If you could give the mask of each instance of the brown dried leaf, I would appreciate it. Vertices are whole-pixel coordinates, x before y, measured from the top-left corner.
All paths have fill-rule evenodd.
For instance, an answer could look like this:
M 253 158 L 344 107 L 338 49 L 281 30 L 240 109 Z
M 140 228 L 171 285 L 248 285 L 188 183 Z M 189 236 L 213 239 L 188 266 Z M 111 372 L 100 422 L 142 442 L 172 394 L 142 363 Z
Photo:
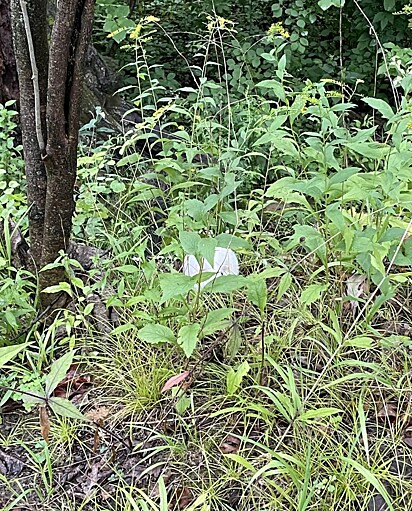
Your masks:
M 46 443 L 49 443 L 49 438 L 50 426 L 51 426 L 46 406 L 43 405 L 39 407 L 39 414 L 40 422 L 41 434 Z
M 100 424 L 110 415 L 110 408 L 102 406 L 91 410 L 85 414 L 87 418 L 89 418 L 91 421 L 96 422 Z
M 352 296 L 356 298 L 360 298 L 365 295 L 368 291 L 368 284 L 366 275 L 361 275 L 353 274 L 347 279 L 346 284 L 347 288 L 346 291 L 347 295 Z M 359 304 L 360 303 L 354 300 L 350 300 L 350 304 L 352 311 L 356 310 Z
M 398 412 L 396 407 L 394 404 L 388 403 L 389 404 L 384 404 L 384 405 L 377 413 L 377 417 L 389 420 L 390 422 L 394 422 L 398 416 Z
M 220 445 L 220 451 L 224 454 L 234 454 L 238 452 L 240 444 L 240 440 L 232 435 L 228 435 L 225 439 Z
M 191 503 L 192 499 L 192 495 L 188 487 L 184 487 L 182 488 L 177 488 L 177 489 L 168 507 L 169 511 L 180 511 L 186 509 Z
M 78 364 L 73 364 L 70 368 L 64 379 L 60 382 L 52 394 L 56 397 L 66 398 L 69 399 L 74 396 L 83 394 L 90 388 L 91 384 L 91 379 L 90 375 L 80 375 L 78 372 L 79 369 Z

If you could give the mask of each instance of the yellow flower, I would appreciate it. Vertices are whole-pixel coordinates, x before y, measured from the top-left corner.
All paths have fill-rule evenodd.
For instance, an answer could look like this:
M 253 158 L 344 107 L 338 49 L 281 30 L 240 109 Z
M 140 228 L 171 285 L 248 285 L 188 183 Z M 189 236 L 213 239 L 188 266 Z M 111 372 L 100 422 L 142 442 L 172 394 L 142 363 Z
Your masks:
M 289 32 L 283 27 L 282 22 L 278 22 L 276 23 L 271 25 L 267 32 L 268 38 L 272 39 L 277 36 L 283 37 L 284 39 L 288 39 L 290 36 Z
M 145 17 L 143 21 L 147 22 L 148 23 L 159 22 L 160 20 L 160 19 L 154 16 L 150 15 L 146 17 Z
M 207 26 L 208 31 L 211 32 L 216 28 L 233 32 L 234 30 L 233 28 L 234 22 L 231 21 L 224 18 L 220 16 L 215 17 L 214 19 L 211 15 L 207 16 L 208 21 Z
M 142 29 L 142 25 L 140 23 L 136 25 L 136 26 L 130 34 L 130 39 L 133 40 L 138 39 L 138 38 L 140 35 Z

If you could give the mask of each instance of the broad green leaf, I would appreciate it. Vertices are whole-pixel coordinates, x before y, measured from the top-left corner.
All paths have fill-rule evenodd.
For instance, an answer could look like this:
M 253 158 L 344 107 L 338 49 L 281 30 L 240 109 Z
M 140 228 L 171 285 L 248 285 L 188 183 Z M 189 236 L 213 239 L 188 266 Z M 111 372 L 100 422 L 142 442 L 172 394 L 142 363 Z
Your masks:
M 130 323 L 124 323 L 126 324 L 122 324 L 115 328 L 111 333 L 113 335 L 118 335 L 128 331 L 133 330 L 135 329 L 135 325 Z
M 201 239 L 200 235 L 194 232 L 181 231 L 179 234 L 179 239 L 182 247 L 185 253 L 192 255 L 197 255 L 198 251 L 198 246 Z
M 57 386 L 65 377 L 69 369 L 73 362 L 74 355 L 74 351 L 70 351 L 64 355 L 53 363 L 48 374 L 45 379 L 45 392 L 47 397 L 50 397 L 53 392 Z
M 293 157 L 298 160 L 300 159 L 300 155 L 295 143 L 292 139 L 288 138 L 282 138 L 278 140 L 277 139 L 275 146 L 277 150 L 284 154 L 289 155 Z
M 140 339 L 149 343 L 153 344 L 157 344 L 171 342 L 175 342 L 176 338 L 174 334 L 171 329 L 163 325 L 157 324 L 148 324 L 139 330 L 137 334 Z
M 353 175 L 357 174 L 361 169 L 357 167 L 348 167 L 344 169 L 331 176 L 329 180 L 329 183 L 331 186 L 345 182 Z
M 396 4 L 396 0 L 384 0 L 384 9 L 387 11 L 392 11 L 394 8 Z
M 110 184 L 110 187 L 113 192 L 118 193 L 122 192 L 126 189 L 126 185 L 122 182 L 117 180 L 113 180 Z
M 31 343 L 27 342 L 23 344 L 18 344 L 14 346 L 7 346 L 4 348 L 0 348 L 0 368 L 4 366 L 8 362 L 11 360 L 19 353 L 29 346 L 30 344 Z
M 289 289 L 292 283 L 292 275 L 288 272 L 283 275 L 280 280 L 278 288 L 277 296 L 277 300 L 278 302 Z
M 248 298 L 253 304 L 257 306 L 262 314 L 266 308 L 267 300 L 267 290 L 266 283 L 264 279 L 260 279 L 258 280 L 254 279 L 249 281 L 247 290 L 248 294 Z
M 214 310 L 208 312 L 204 323 L 201 332 L 202 336 L 207 336 L 212 334 L 219 330 L 226 328 L 230 323 L 229 319 L 236 310 L 235 308 L 222 308 Z
M 194 350 L 195 350 L 199 340 L 198 336 L 201 328 L 200 324 L 194 323 L 195 324 L 186 325 L 180 328 L 178 335 L 177 342 L 182 348 L 185 354 L 189 358 L 192 354 Z
M 388 154 L 390 150 L 389 146 L 385 144 L 376 142 L 348 142 L 343 144 L 353 151 L 361 155 L 371 159 L 375 159 L 379 160 L 384 158 Z
M 89 421 L 89 419 L 77 409 L 77 407 L 67 399 L 56 397 L 52 397 L 48 400 L 48 404 L 55 414 L 62 417 L 69 418 L 77 419 L 85 421 Z
M 187 395 L 183 393 L 179 398 L 176 403 L 175 408 L 177 412 L 179 415 L 183 415 L 185 412 L 190 406 L 192 401 L 191 400 Z
M 44 404 L 47 402 L 47 398 L 44 392 L 45 391 L 39 391 L 31 390 L 27 393 L 21 394 L 21 398 L 24 403 L 35 404 Z
M 296 118 L 301 114 L 306 104 L 307 99 L 306 98 L 303 94 L 298 94 L 295 99 L 290 108 L 290 115 L 291 123 L 293 123 Z
M 196 280 L 189 276 L 177 273 L 173 273 L 169 274 L 161 274 L 159 277 L 160 282 L 160 286 L 163 292 L 161 300 L 162 303 L 172 298 L 175 298 L 181 296 L 185 296 L 188 292 L 192 290 L 195 284 Z
M 67 282 L 61 282 L 57 285 L 53 285 L 46 288 L 41 291 L 42 293 L 51 294 L 57 293 L 60 292 L 66 292 L 71 298 L 72 296 L 72 292 L 70 284 Z
M 344 341 L 344 346 L 352 347 L 361 348 L 367 349 L 372 348 L 375 343 L 375 340 L 369 337 L 365 336 L 358 336 Z
M 383 118 L 389 119 L 393 118 L 395 114 L 392 109 L 390 105 L 385 101 L 381 99 L 373 98 L 363 98 L 363 101 L 376 110 L 381 114 Z
M 216 250 L 217 242 L 215 238 L 201 238 L 198 243 L 198 254 L 202 257 L 206 259 L 212 267 L 214 266 L 215 250 Z
M 309 286 L 302 292 L 300 299 L 301 303 L 305 305 L 309 305 L 314 302 L 318 300 L 326 289 L 328 288 L 327 284 L 313 284 Z
M 131 265 L 124 265 L 117 267 L 115 270 L 121 273 L 129 274 L 133 274 L 142 271 L 137 266 Z
M 286 101 L 286 97 L 285 90 L 283 86 L 279 81 L 273 80 L 264 80 L 260 82 L 255 86 L 259 87 L 272 90 L 278 98 L 282 100 L 284 102 Z
M 322 10 L 326 10 L 333 6 L 339 8 L 344 6 L 345 2 L 345 0 L 319 0 L 318 3 Z
M 197 221 L 201 221 L 206 212 L 205 206 L 204 202 L 201 201 L 197 199 L 188 199 L 184 201 L 184 204 L 187 214 Z
M 231 329 L 229 333 L 229 338 L 226 344 L 225 351 L 229 359 L 233 359 L 238 353 L 242 344 L 242 338 L 241 331 L 238 325 L 234 324 Z
M 223 233 L 216 236 L 217 246 L 223 248 L 229 248 L 233 250 L 246 249 L 250 248 L 249 242 L 243 239 L 233 235 L 225 233 Z
M 245 286 L 246 282 L 245 277 L 237 275 L 222 275 L 224 276 L 219 276 L 209 283 L 204 287 L 204 291 L 215 292 L 229 293 L 233 291 L 237 290 Z
M 246 360 L 245 362 L 241 363 L 236 370 L 234 368 L 230 368 L 227 375 L 226 381 L 227 387 L 227 391 L 229 395 L 234 395 L 237 390 L 238 390 L 242 383 L 243 378 L 247 375 L 250 370 L 250 366 Z
M 327 217 L 338 230 L 343 233 L 346 231 L 346 222 L 344 217 L 341 211 L 339 203 L 336 202 L 326 207 L 326 211 L 325 212 Z

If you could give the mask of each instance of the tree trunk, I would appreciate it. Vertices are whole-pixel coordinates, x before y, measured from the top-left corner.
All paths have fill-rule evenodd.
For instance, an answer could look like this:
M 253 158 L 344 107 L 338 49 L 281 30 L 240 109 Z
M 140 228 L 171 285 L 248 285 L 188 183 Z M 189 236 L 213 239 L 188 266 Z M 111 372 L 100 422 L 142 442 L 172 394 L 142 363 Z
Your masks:
M 68 248 L 74 209 L 73 193 L 76 176 L 80 100 L 83 76 L 82 70 L 91 32 L 95 0 L 66 0 L 58 2 L 49 46 L 48 41 L 47 0 L 11 0 L 14 45 L 20 86 L 20 112 L 26 171 L 29 212 L 30 245 L 31 255 L 38 270 L 54 262 L 61 251 Z M 63 266 L 55 266 L 39 273 L 40 291 L 64 281 L 66 277 Z M 49 306 L 56 301 L 53 294 L 41 293 L 42 307 Z
M 10 100 L 14 100 L 18 101 L 19 97 L 19 91 L 16 65 L 14 56 L 11 27 L 9 0 L 0 0 L 0 103 L 3 104 Z
M 46 173 L 36 134 L 36 108 L 39 113 L 42 131 L 45 132 L 46 118 L 46 102 L 48 63 L 48 53 L 47 0 L 28 0 L 27 9 L 30 22 L 31 38 L 33 42 L 38 75 L 39 105 L 35 105 L 35 99 L 32 75 L 32 70 L 26 33 L 20 4 L 20 0 L 11 0 L 11 5 L 14 49 L 19 79 L 20 91 L 20 116 L 27 187 L 27 192 L 29 208 L 29 224 L 31 257 L 38 271 L 41 266 L 41 259 L 46 188 Z

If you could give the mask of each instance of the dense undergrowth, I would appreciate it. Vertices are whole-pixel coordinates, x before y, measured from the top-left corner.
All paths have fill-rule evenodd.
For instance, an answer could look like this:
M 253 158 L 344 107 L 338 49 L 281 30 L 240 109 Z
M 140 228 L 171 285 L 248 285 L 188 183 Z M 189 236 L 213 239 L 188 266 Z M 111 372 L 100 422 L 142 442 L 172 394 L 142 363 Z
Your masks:
M 72 309 L 61 311 L 53 324 L 44 326 L 36 313 L 35 281 L 24 268 L 13 267 L 12 238 L 6 221 L 1 257 L 0 318 L 3 417 L 0 433 L 0 501 L 3 508 L 123 510 L 370 510 L 375 509 L 405 510 L 411 506 L 411 311 L 412 217 L 412 76 L 406 73 L 393 83 L 397 104 L 365 96 L 336 80 L 309 81 L 295 90 L 284 51 L 287 43 L 280 24 L 269 34 L 273 44 L 264 58 L 271 64 L 271 78 L 258 81 L 240 95 L 233 94 L 223 72 L 218 80 L 212 49 L 232 27 L 222 18 L 211 18 L 198 86 L 182 88 L 174 98 L 164 96 L 144 55 L 147 33 L 155 20 L 149 17 L 128 32 L 135 55 L 136 74 L 152 87 L 138 90 L 134 99 L 146 126 L 161 125 L 176 138 L 163 140 L 162 150 L 156 159 L 135 149 L 143 128 L 138 125 L 122 137 L 88 146 L 98 132 L 86 133 L 80 150 L 74 240 L 102 249 L 88 269 L 61 255 L 70 280 L 59 287 L 75 299 Z M 12 105 L 0 110 L 2 219 L 12 216 L 25 233 L 27 220 L 20 150 L 14 142 Z M 240 268 L 202 285 L 212 274 L 189 276 L 182 268 L 186 256 L 213 266 L 215 251 L 220 247 L 234 252 Z M 36 400 L 49 405 L 56 414 L 38 424 Z

